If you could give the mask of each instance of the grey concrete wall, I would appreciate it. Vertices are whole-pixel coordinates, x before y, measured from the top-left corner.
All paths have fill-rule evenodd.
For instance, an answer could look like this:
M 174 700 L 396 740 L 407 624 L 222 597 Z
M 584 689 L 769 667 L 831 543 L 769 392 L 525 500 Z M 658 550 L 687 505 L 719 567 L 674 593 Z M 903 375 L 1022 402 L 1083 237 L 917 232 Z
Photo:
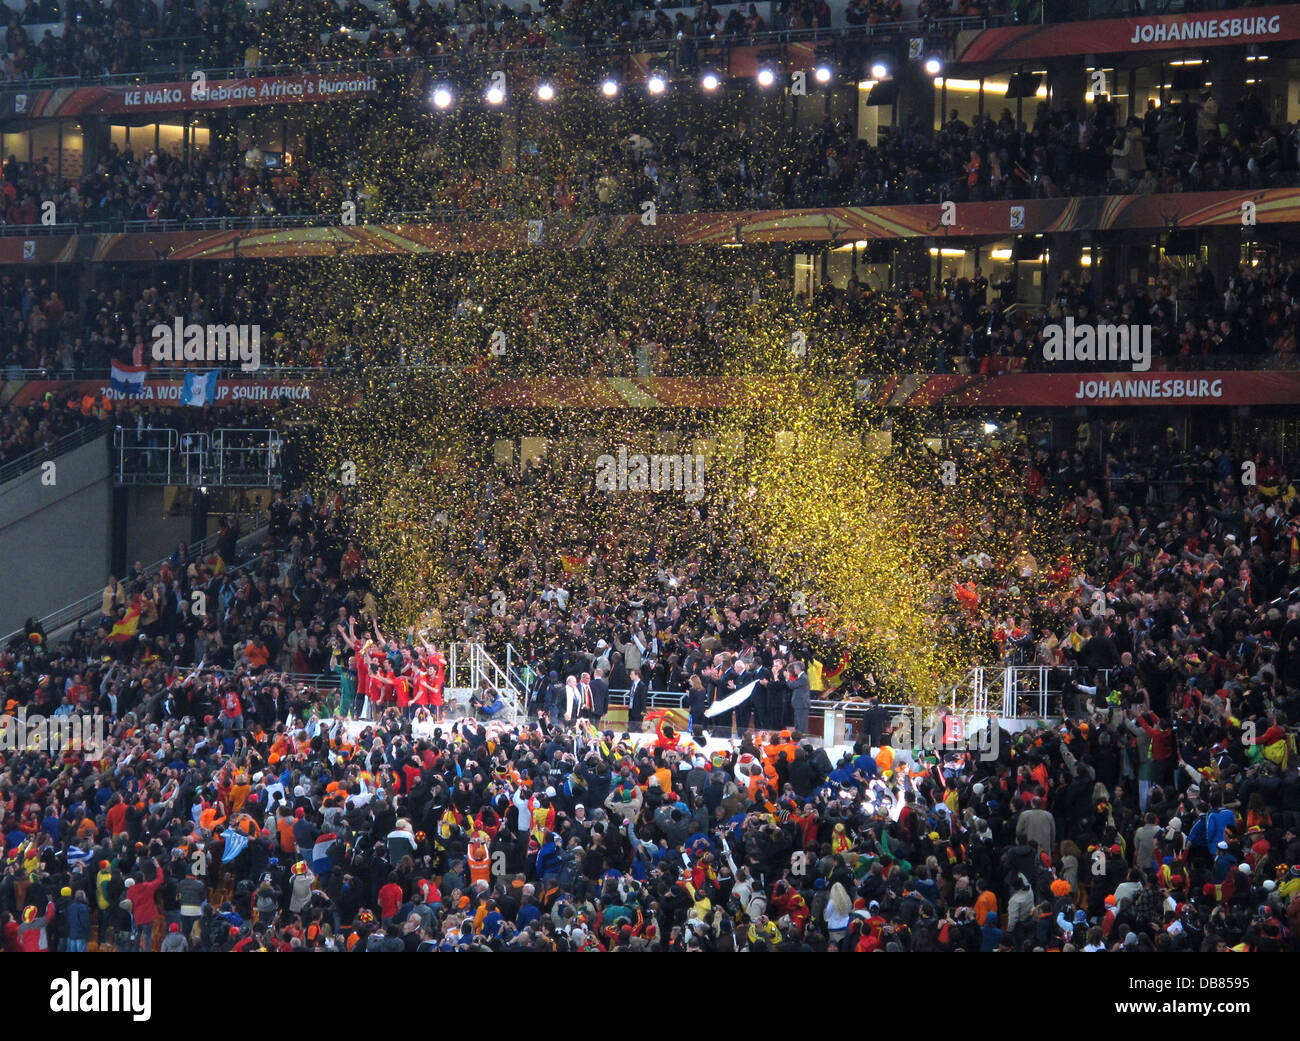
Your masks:
M 105 437 L 54 459 L 52 472 L 46 464 L 0 486 L 0 635 L 19 629 L 28 616 L 41 617 L 103 588 L 108 576 L 112 479 Z
M 129 565 L 139 561 L 146 566 L 171 554 L 179 542 L 190 543 L 191 519 L 188 511 L 172 517 L 165 516 L 165 489 L 160 486 L 143 486 L 129 489 L 127 493 L 128 504 L 127 509 L 126 560 Z

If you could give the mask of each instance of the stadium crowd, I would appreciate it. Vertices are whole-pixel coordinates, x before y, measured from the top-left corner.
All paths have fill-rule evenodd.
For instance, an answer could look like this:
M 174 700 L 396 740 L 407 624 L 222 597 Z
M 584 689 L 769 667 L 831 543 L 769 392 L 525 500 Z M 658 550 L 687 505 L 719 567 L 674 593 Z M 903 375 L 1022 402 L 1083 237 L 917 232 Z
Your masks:
M 991 572 L 978 583 L 986 606 L 972 621 L 1007 649 L 1070 670 L 1061 725 L 999 730 L 990 755 L 891 748 L 894 719 L 857 676 L 828 677 L 797 603 L 780 599 L 734 555 L 670 557 L 651 542 L 592 544 L 587 561 L 543 562 L 503 544 L 480 544 L 478 580 L 446 594 L 427 638 L 381 632 L 361 550 L 347 539 L 344 497 L 276 499 L 264 554 L 236 569 L 231 539 L 202 561 L 179 549 L 161 574 L 109 580 L 100 620 L 52 647 L 35 623 L 0 659 L 6 712 L 95 708 L 109 720 L 108 756 L 23 754 L 6 744 L 0 764 L 0 826 L 6 851 L 0 898 L 5 949 L 319 950 L 1111 950 L 1294 951 L 1300 923 L 1300 789 L 1292 731 L 1300 705 L 1300 499 L 1281 466 L 1262 454 L 1257 485 L 1241 487 L 1235 458 L 1180 446 L 1171 431 L 1163 444 L 1126 452 L 1114 445 L 1103 470 L 1083 447 L 1029 450 L 1023 491 L 1057 508 L 1083 561 L 1064 603 L 1032 599 L 1032 572 L 1015 593 Z M 518 638 L 538 675 L 527 717 L 512 720 L 492 690 L 439 725 L 391 680 L 459 634 Z M 809 702 L 834 687 L 862 702 L 850 748 L 826 750 L 808 732 Z M 691 723 L 677 726 L 636 698 L 645 679 L 686 690 Z M 755 678 L 762 689 L 730 717 L 704 718 L 709 705 Z M 626 723 L 608 694 L 625 674 L 633 693 Z M 330 671 L 340 686 L 297 682 Z M 620 583 L 637 565 L 654 578 Z
M 968 277 L 951 270 L 931 288 L 921 282 L 892 289 L 866 264 L 840 288 L 824 281 L 810 299 L 795 295 L 792 280 L 778 273 L 784 259 L 762 264 L 724 250 L 657 250 L 634 257 L 595 248 L 583 251 L 495 256 L 488 269 L 475 257 L 430 260 L 423 281 L 427 314 L 444 317 L 430 335 L 403 337 L 385 329 L 383 314 L 361 307 L 356 318 L 340 322 L 340 308 L 311 282 L 287 279 L 272 264 L 245 278 L 199 278 L 191 285 L 91 291 L 67 303 L 47 280 L 0 275 L 0 365 L 15 370 L 40 370 L 52 377 L 104 376 L 111 362 L 151 365 L 152 327 L 174 321 L 259 325 L 262 366 L 346 367 L 384 357 L 392 363 L 479 367 L 498 375 L 712 376 L 727 372 L 726 359 L 766 341 L 771 329 L 803 329 L 812 362 L 866 375 L 886 372 L 1031 370 L 1045 366 L 1043 328 L 1066 318 L 1152 326 L 1152 368 L 1279 367 L 1295 364 L 1300 279 L 1295 260 L 1279 259 L 1218 274 L 1201 262 L 1184 273 L 1170 268 L 1147 284 L 1097 285 L 1087 268 L 1065 274 L 1044 306 L 1012 308 L 1017 292 L 1005 266 L 991 279 L 979 268 Z M 340 290 L 364 302 L 366 282 L 387 277 L 381 269 L 358 265 L 358 281 Z M 505 354 L 489 356 L 489 338 L 498 328 L 508 336 Z M 1087 369 L 1088 363 L 1060 362 L 1053 367 Z
M 1229 114 L 1207 93 L 1198 100 L 1187 96 L 1124 121 L 1104 97 L 1081 112 L 1042 103 L 1019 124 L 1009 108 L 965 123 L 954 110 L 939 130 L 912 124 L 881 133 L 876 146 L 858 138 L 851 124 L 828 116 L 822 123 L 794 129 L 771 123 L 771 113 L 730 111 L 720 99 L 703 98 L 664 112 L 593 96 L 563 97 L 523 119 L 512 153 L 504 134 L 477 108 L 453 115 L 411 112 L 411 126 L 398 130 L 381 117 L 393 100 L 364 102 L 320 127 L 305 154 L 269 167 L 266 152 L 234 137 L 188 156 L 111 145 L 103 155 L 89 158 L 80 178 L 60 177 L 48 158 L 22 164 L 9 155 L 0 187 L 2 219 L 8 225 L 38 224 L 42 203 L 53 201 L 60 223 L 284 217 L 336 214 L 343 200 L 356 202 L 361 219 L 382 220 L 386 214 L 448 210 L 494 220 L 639 212 L 645 200 L 670 213 L 1050 197 L 1260 188 L 1295 183 L 1300 140 L 1293 124 L 1270 122 L 1259 100 L 1250 94 Z
M 779 0 L 774 4 L 650 4 L 642 0 L 595 4 L 561 0 L 493 4 L 470 0 L 453 3 L 335 0 L 309 5 L 277 0 L 260 7 L 224 0 L 162 0 L 115 0 L 110 5 L 81 0 L 27 0 L 21 12 L 9 10 L 3 70 L 6 80 L 82 77 L 148 71 L 185 61 L 188 65 L 252 70 L 271 64 L 368 59 L 374 61 L 454 55 L 469 56 L 586 45 L 677 44 L 688 62 L 696 40 L 745 42 L 763 32 L 846 29 L 850 37 L 901 21 L 902 0 L 849 0 L 839 18 L 825 0 Z M 953 17 L 985 18 L 1006 8 L 988 0 L 921 0 L 915 14 L 937 32 Z M 27 27 L 43 27 L 37 40 Z M 758 10 L 771 11 L 771 25 Z
M 31 618 L 0 652 L 0 945 L 6 951 L 618 951 L 1300 951 L 1300 494 L 1272 445 L 1239 456 L 1116 424 L 1081 424 L 1074 444 L 1005 431 L 986 450 L 1015 477 L 1014 504 L 981 506 L 980 533 L 949 527 L 948 562 L 929 575 L 934 629 L 966 636 L 972 664 L 1042 665 L 1014 681 L 1015 719 L 941 714 L 929 739 L 894 713 L 910 696 L 897 677 L 854 660 L 823 623 L 827 605 L 778 581 L 736 537 L 724 502 L 595 495 L 575 422 L 549 460 L 529 459 L 519 473 L 480 458 L 429 468 L 460 494 L 428 509 L 446 580 L 416 625 L 384 633 L 380 573 L 357 538 L 359 492 L 303 489 L 272 497 L 265 537 L 224 517 L 214 546 L 108 577 L 97 613 L 58 633 Z M 1294 358 L 1300 276 L 1293 261 L 1102 288 L 1067 275 L 1041 310 L 1011 310 L 1016 287 L 954 272 L 936 288 L 823 287 L 806 299 L 751 251 L 587 252 L 434 259 L 386 296 L 420 315 L 415 342 L 404 342 L 392 316 L 356 304 L 383 265 L 355 267 L 356 296 L 301 265 L 290 288 L 269 277 L 89 292 L 71 310 L 49 282 L 0 274 L 0 347 L 5 367 L 74 375 L 145 358 L 156 321 L 266 323 L 267 361 L 347 364 L 352 352 L 487 369 L 486 334 L 508 329 L 504 372 L 727 375 L 727 360 L 808 330 L 812 364 L 843 373 L 1036 367 L 1045 323 L 1070 316 L 1152 324 L 1156 360 L 1186 368 L 1249 356 L 1283 364 Z M 11 160 L 2 172 L 7 221 L 25 224 L 50 193 L 68 213 L 155 217 L 289 212 L 352 196 L 371 208 L 512 205 L 533 213 L 624 211 L 647 192 L 676 209 L 949 197 L 969 199 L 1283 183 L 1297 168 L 1291 128 L 1271 128 L 1249 100 L 1224 123 L 1208 94 L 1121 125 L 1105 100 L 1084 115 L 1041 108 L 1032 126 L 950 118 L 938 133 L 904 130 L 873 150 L 830 121 L 788 151 L 757 143 L 740 122 L 709 139 L 621 127 L 604 146 L 575 157 L 523 146 L 516 174 L 497 180 L 490 164 L 450 165 L 441 140 L 373 186 L 350 168 L 271 171 L 254 148 L 214 160 L 114 153 L 73 185 Z M 360 3 L 273 1 L 263 13 L 225 2 L 30 0 L 7 32 L 7 79 L 120 70 L 197 27 L 208 36 L 188 57 L 246 66 L 308 58 L 476 53 L 571 42 L 752 34 L 767 28 L 755 6 L 682 11 L 543 0 L 540 12 L 399 5 L 376 12 Z M 108 420 L 138 430 L 264 424 L 268 413 L 251 408 L 185 409 L 53 394 L 0 416 L 0 462 L 45 446 L 76 426 Z M 448 673 L 463 640 L 486 645 L 511 680 L 465 690 Z M 776 28 L 829 28 L 827 0 L 778 0 Z M 900 18 L 890 0 L 851 0 L 848 24 L 866 27 Z M 851 729 L 841 744 L 818 738 L 820 701 L 846 708 Z M 921 0 L 922 19 L 988 13 L 982 1 Z M 23 28 L 62 15 L 66 32 L 32 42 Z M 90 746 L 66 743 L 72 720 L 90 719 Z M 1045 522 L 1062 541 L 1044 550 L 1025 533 Z M 1015 555 L 978 552 L 987 536 L 1015 546 Z M 687 441 L 708 419 L 681 420 Z
M 431 113 L 423 90 L 405 102 L 409 126 L 395 127 L 389 118 L 396 97 L 362 100 L 313 127 L 305 151 L 286 161 L 231 133 L 188 155 L 113 145 L 87 158 L 80 177 L 61 177 L 47 156 L 28 163 L 6 158 L 0 205 L 6 225 L 38 225 L 42 204 L 54 201 L 61 224 L 119 220 L 150 221 L 237 217 L 295 217 L 337 213 L 342 200 L 353 200 L 361 217 L 377 220 L 390 213 L 453 211 L 493 218 L 587 216 L 597 213 L 638 213 L 643 200 L 674 213 L 810 207 L 1217 190 L 1294 184 L 1300 140 L 1292 123 L 1272 121 L 1255 93 L 1223 111 L 1211 91 L 1155 104 L 1126 120 L 1105 94 L 1078 110 L 1041 101 L 1019 121 L 1009 107 L 965 122 L 954 109 L 938 130 L 915 121 L 881 131 L 876 145 L 859 138 L 851 122 L 834 119 L 795 128 L 761 102 L 744 106 L 736 97 L 694 97 L 665 109 L 633 99 L 606 100 L 583 86 L 526 111 L 511 134 L 477 104 L 453 113 Z

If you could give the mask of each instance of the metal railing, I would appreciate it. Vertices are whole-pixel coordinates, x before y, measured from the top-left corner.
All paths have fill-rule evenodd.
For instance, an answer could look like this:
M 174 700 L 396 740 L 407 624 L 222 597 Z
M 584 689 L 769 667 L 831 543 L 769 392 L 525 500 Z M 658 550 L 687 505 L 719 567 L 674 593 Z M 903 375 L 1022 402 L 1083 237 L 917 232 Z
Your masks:
M 1109 670 L 1089 669 L 1074 666 L 1020 665 L 974 666 L 951 688 L 948 698 L 948 710 L 958 714 L 983 717 L 991 714 L 1010 721 L 1059 719 L 1067 714 L 1067 693 L 1070 685 L 1081 682 L 1090 687 L 1096 685 L 1101 699 L 1108 688 Z M 864 714 L 873 707 L 865 702 L 820 698 L 811 701 L 810 718 L 838 710 L 850 716 Z M 651 690 L 647 692 L 646 707 L 685 710 L 689 696 L 687 692 Z M 525 660 L 512 645 L 506 643 L 505 654 L 508 668 L 519 686 L 526 691 L 531 687 L 514 663 Z M 610 705 L 628 707 L 630 691 L 626 689 L 610 690 Z M 899 704 L 877 704 L 893 712 L 909 707 Z
M 191 455 L 180 451 L 180 431 L 168 428 L 146 428 L 142 430 L 118 427 L 113 430 L 113 445 L 116 452 L 115 483 L 119 485 L 136 484 L 161 485 L 188 484 L 187 464 Z
M 0 484 L 6 483 L 40 465 L 46 461 L 54 459 L 103 436 L 107 425 L 98 419 L 62 436 L 47 447 L 39 448 L 0 467 Z
M 264 488 L 280 487 L 280 468 L 283 440 L 275 429 L 219 428 L 210 433 L 185 432 L 172 428 L 144 428 L 117 427 L 114 431 L 115 464 L 114 479 L 117 485 L 169 485 Z
M 1111 670 L 1064 666 L 1030 665 L 975 670 L 986 704 L 1000 705 L 1000 714 L 1007 719 L 1060 719 L 1068 714 L 1067 695 L 1070 686 L 1085 681 L 1084 685 L 1098 689 L 1097 697 L 1104 701 Z
M 481 692 L 485 684 L 498 693 L 505 705 L 509 720 L 513 723 L 527 715 L 526 688 L 519 685 L 508 669 L 501 666 L 480 642 L 458 641 L 450 644 L 447 649 L 447 664 L 444 689 L 449 692 L 458 692 L 464 695 L 472 695 Z
M 275 429 L 230 428 L 215 430 L 211 437 L 211 446 L 203 480 L 220 487 L 278 487 L 280 483 L 280 461 L 284 443 Z
M 655 691 L 647 691 L 646 704 L 648 708 L 686 709 L 688 696 L 687 692 Z M 863 714 L 872 707 L 863 702 L 845 701 L 830 699 L 813 699 L 810 703 L 811 713 L 821 713 L 831 710 L 841 710 L 851 714 Z M 625 707 L 630 705 L 630 690 L 610 690 L 610 704 Z M 880 703 L 875 707 L 883 707 L 889 709 L 901 709 L 907 706 Z M 950 708 L 955 711 L 961 708 L 957 703 L 959 699 L 954 692 Z M 969 708 L 970 713 L 977 710 Z

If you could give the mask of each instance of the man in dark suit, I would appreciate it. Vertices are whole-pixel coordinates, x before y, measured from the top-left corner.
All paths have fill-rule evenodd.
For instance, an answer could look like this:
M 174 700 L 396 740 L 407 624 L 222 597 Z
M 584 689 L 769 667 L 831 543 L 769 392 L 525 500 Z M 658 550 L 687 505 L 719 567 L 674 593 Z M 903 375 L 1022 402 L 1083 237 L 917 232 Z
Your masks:
M 1082 652 L 1082 664 L 1088 668 L 1109 670 L 1118 668 L 1121 664 L 1120 656 L 1109 625 L 1102 621 L 1094 628 L 1092 637 L 1085 643 Z
M 566 710 L 565 683 L 561 681 L 557 670 L 550 670 L 549 675 L 549 683 L 546 696 L 546 710 L 550 716 L 557 717 Z
M 788 681 L 790 685 L 790 702 L 794 720 L 794 729 L 802 734 L 807 734 L 811 697 L 810 680 L 802 662 L 794 661 L 788 672 Z
M 593 677 L 590 682 L 593 719 L 598 720 L 604 717 L 608 710 L 609 694 L 609 683 L 604 677 L 604 670 L 598 667 L 593 670 Z
M 868 707 L 863 717 L 862 726 L 863 734 L 871 748 L 877 748 L 882 746 L 884 742 L 884 733 L 890 718 L 890 713 L 880 705 L 877 697 L 873 695 L 867 698 Z
M 257 723 L 269 732 L 274 730 L 276 724 L 285 720 L 287 716 L 287 700 L 283 697 L 279 684 L 271 684 L 261 687 L 257 694 L 255 704 Z
M 754 725 L 760 729 L 773 729 L 779 725 L 782 684 L 774 675 L 771 667 L 761 663 L 747 673 L 749 680 L 756 681 L 757 685 L 751 698 L 755 718 Z
M 629 696 L 628 719 L 629 729 L 641 722 L 645 712 L 649 689 L 646 680 L 641 677 L 639 669 L 630 669 L 628 673 L 629 679 Z
M 775 730 L 790 726 L 792 721 L 790 702 L 790 683 L 786 660 L 781 658 L 774 659 L 772 670 L 773 677 L 768 686 L 766 698 L 768 719 L 767 728 Z
M 738 655 L 731 665 L 726 669 L 721 678 L 718 696 L 722 698 L 729 697 L 755 679 L 747 668 L 744 659 Z M 752 694 L 750 698 L 724 715 L 724 719 L 730 722 L 730 718 L 734 718 L 734 724 L 737 732 L 752 724 L 753 706 Z

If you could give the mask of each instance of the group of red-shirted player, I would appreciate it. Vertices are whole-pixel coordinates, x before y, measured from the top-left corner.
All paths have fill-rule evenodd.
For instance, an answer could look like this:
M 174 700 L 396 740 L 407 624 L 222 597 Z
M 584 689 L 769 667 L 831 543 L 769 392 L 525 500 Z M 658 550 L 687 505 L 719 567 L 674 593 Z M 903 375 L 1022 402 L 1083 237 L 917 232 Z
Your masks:
M 367 636 L 358 637 L 350 620 L 348 631 L 338 630 L 342 640 L 353 653 L 356 697 L 362 700 L 358 709 L 363 718 L 380 715 L 386 708 L 394 706 L 411 718 L 423 709 L 431 711 L 434 722 L 443 722 L 443 693 L 446 677 L 446 659 L 442 652 L 416 635 L 414 629 L 409 631 L 407 645 L 385 638 L 376 623 L 374 627 L 375 640 Z

